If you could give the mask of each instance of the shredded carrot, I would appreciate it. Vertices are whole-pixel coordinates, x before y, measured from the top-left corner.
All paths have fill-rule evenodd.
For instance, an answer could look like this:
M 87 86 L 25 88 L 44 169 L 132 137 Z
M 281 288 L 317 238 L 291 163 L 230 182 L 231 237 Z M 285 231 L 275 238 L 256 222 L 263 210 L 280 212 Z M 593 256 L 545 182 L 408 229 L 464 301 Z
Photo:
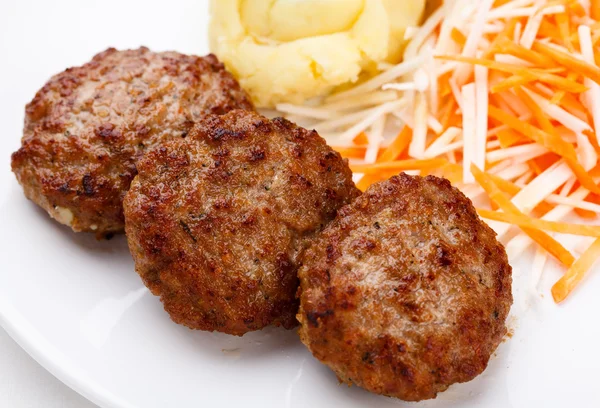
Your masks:
M 566 233 L 582 236 L 599 236 L 600 227 L 561 222 L 571 213 L 587 219 L 600 218 L 600 134 L 598 113 L 600 74 L 600 0 L 551 0 L 545 1 L 493 0 L 488 16 L 482 20 L 478 13 L 479 7 L 463 9 L 461 18 L 441 8 L 412 36 L 419 44 L 409 41 L 404 62 L 392 67 L 382 63 L 382 73 L 341 91 L 336 99 L 327 96 L 323 102 L 310 102 L 309 109 L 295 108 L 293 117 L 306 118 L 309 125 L 323 131 L 344 146 L 337 149 L 351 160 L 351 169 L 363 175 L 357 184 L 361 190 L 400 171 L 406 170 L 422 176 L 432 174 L 445 177 L 476 202 L 481 198 L 482 188 L 489 198 L 489 207 L 479 212 L 487 219 L 501 222 L 494 225 L 500 240 L 510 239 L 509 232 L 529 235 L 536 244 L 568 267 L 576 270 L 574 256 L 549 234 Z M 385 127 L 398 126 L 398 135 L 385 141 L 376 158 L 369 146 L 371 134 L 379 134 L 383 122 Z M 455 49 L 458 55 L 438 55 Z M 411 129 L 418 129 L 414 142 Z M 509 229 L 510 225 L 519 226 L 519 231 Z
M 570 37 L 570 24 L 568 15 L 565 13 L 560 13 L 554 16 L 562 39 L 565 45 L 570 52 L 574 52 L 575 50 L 572 42 L 569 37 Z
M 590 14 L 592 19 L 597 20 L 595 21 L 600 20 L 600 1 L 598 0 L 591 0 L 590 3 Z
M 502 148 L 507 148 L 515 145 L 522 144 L 528 141 L 525 137 L 521 136 L 511 129 L 505 129 L 499 131 L 497 135 L 499 141 Z
M 589 270 L 596 262 L 600 256 L 600 238 L 598 238 L 593 243 L 569 269 L 564 276 L 554 284 L 551 291 L 554 301 L 558 303 L 562 302 L 575 288 L 581 281 Z
M 362 146 L 366 145 L 369 143 L 369 139 L 366 133 L 365 132 L 361 132 L 353 139 L 353 143 L 357 145 Z
M 408 147 L 412 139 L 412 130 L 408 126 L 404 126 L 398 135 L 379 157 L 377 161 L 380 162 L 389 162 L 397 159 Z M 357 184 L 358 188 L 363 191 L 372 183 L 382 179 L 374 174 L 370 173 L 364 175 Z
M 451 31 L 451 36 L 452 40 L 462 47 L 464 47 L 464 46 L 466 42 L 466 37 L 455 27 L 453 27 Z
M 348 158 L 359 159 L 363 158 L 366 152 L 366 148 L 365 147 L 353 146 L 349 147 L 333 146 L 332 148 L 338 152 L 339 152 L 342 157 Z
M 517 225 L 521 227 L 543 230 L 559 233 L 577 235 L 581 236 L 600 237 L 600 226 L 594 226 L 579 224 L 575 224 L 560 222 L 555 222 L 509 213 L 485 210 L 486 209 L 478 209 L 477 211 L 481 217 L 491 220 Z
M 557 136 L 543 131 L 535 127 L 528 123 L 524 122 L 513 116 L 502 111 L 491 105 L 488 108 L 488 115 L 515 130 L 551 151 L 568 159 L 576 160 L 576 152 L 574 147 Z
M 354 172 L 367 174 L 376 173 L 380 171 L 393 171 L 395 172 L 407 170 L 418 170 L 436 168 L 441 167 L 448 162 L 444 159 L 436 159 L 413 160 L 413 159 L 394 161 L 384 161 L 372 164 L 359 164 L 349 165 Z
M 488 194 L 493 201 L 504 211 L 511 214 L 524 215 L 504 194 L 488 176 L 475 165 L 471 165 L 471 171 L 476 180 L 480 185 Z M 575 260 L 572 254 L 567 250 L 557 241 L 544 232 L 526 227 L 520 227 L 523 231 L 549 253 L 566 266 L 571 266 Z
M 600 83 L 600 68 L 592 65 L 586 62 L 554 48 L 538 41 L 534 43 L 533 48 L 534 50 L 546 55 L 571 70 L 591 79 L 597 83 Z
M 546 68 L 556 67 L 556 65 L 552 58 L 549 57 L 515 43 L 508 38 L 503 36 L 499 36 L 500 39 L 497 44 L 498 52 L 509 54 L 538 66 Z
M 524 91 L 520 88 L 518 88 L 514 91 L 516 91 L 517 96 L 522 100 L 532 113 L 536 121 L 543 131 L 554 136 L 555 137 L 559 137 L 555 129 L 551 122 L 538 104 Z

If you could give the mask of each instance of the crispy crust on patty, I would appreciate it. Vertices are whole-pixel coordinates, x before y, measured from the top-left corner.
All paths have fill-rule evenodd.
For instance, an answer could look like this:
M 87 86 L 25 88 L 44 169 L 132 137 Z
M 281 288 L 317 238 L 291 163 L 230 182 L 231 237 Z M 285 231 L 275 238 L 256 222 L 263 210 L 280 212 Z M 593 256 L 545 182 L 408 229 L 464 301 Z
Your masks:
M 300 338 L 318 359 L 329 366 L 343 382 L 356 384 L 373 392 L 412 401 L 433 398 L 453 383 L 469 381 L 482 372 L 506 331 L 505 321 L 512 302 L 511 271 L 504 248 L 496 239 L 494 231 L 479 219 L 471 202 L 446 180 L 431 176 L 424 178 L 402 174 L 371 186 L 361 197 L 339 211 L 338 217 L 322 233 L 305 253 L 299 275 L 301 285 Z
M 194 122 L 206 114 L 221 114 L 236 108 L 253 109 L 248 97 L 215 56 L 197 57 L 172 52 L 154 53 L 143 47 L 135 50 L 118 51 L 111 48 L 95 56 L 92 61 L 82 66 L 68 69 L 50 79 L 27 106 L 22 147 L 12 155 L 12 168 L 27 197 L 45 209 L 53 218 L 77 231 L 94 231 L 100 236 L 122 231 L 124 226 L 122 200 L 136 172 L 136 162 L 146 150 L 171 137 L 178 137 L 188 132 Z
M 137 271 L 154 294 L 160 296 L 166 310 L 174 321 L 194 329 L 217 331 L 238 335 L 273 324 L 290 328 L 295 326 L 298 258 L 313 235 L 336 216 L 337 210 L 359 194 L 346 161 L 329 147 L 316 132 L 303 129 L 281 118 L 269 120 L 253 112 L 233 111 L 223 116 L 209 116 L 199 122 L 186 138 L 173 139 L 146 155 L 138 165 L 139 173 L 125 199 L 126 233 Z

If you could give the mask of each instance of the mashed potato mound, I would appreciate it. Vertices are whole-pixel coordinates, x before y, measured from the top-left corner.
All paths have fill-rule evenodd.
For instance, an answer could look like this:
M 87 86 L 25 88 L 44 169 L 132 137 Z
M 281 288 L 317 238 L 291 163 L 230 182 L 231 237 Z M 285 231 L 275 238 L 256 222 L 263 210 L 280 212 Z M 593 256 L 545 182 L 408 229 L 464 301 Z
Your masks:
M 211 0 L 210 46 L 212 50 L 226 65 L 250 94 L 258 107 L 271 107 L 280 102 L 301 103 L 310 98 L 327 94 L 334 88 L 357 81 L 361 73 L 373 71 L 376 63 L 382 61 L 394 63 L 399 62 L 404 44 L 403 36 L 405 28 L 419 24 L 427 0 Z

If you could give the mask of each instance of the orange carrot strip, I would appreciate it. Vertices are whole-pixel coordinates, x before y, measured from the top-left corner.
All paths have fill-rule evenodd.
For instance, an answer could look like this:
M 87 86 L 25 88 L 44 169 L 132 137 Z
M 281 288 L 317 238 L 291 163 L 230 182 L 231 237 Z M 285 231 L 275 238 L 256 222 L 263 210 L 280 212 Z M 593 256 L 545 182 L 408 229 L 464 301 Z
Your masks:
M 572 71 L 587 77 L 600 84 L 600 68 L 597 67 L 586 62 L 554 48 L 546 44 L 539 42 L 535 42 L 532 48 L 536 51 L 548 56 L 560 64 Z
M 560 34 L 560 30 L 557 29 L 554 24 L 550 23 L 547 19 L 543 19 L 541 23 L 538 32 L 538 37 L 549 38 L 559 43 L 563 42 L 562 41 L 562 37 Z
M 510 213 L 491 211 L 483 209 L 477 209 L 477 211 L 481 217 L 491 220 L 517 225 L 523 227 L 565 234 L 577 235 L 581 236 L 600 237 L 600 226 L 595 226 L 580 224 L 576 224 L 560 222 L 556 222 L 533 218 L 525 215 L 518 215 Z
M 504 194 L 487 175 L 474 165 L 471 165 L 471 171 L 476 180 L 487 193 L 494 202 L 505 212 L 520 215 L 524 215 Z M 538 230 L 525 227 L 520 227 L 525 234 L 526 234 L 562 263 L 567 266 L 571 266 L 575 260 L 572 254 L 567 250 L 557 241 L 544 232 Z
M 450 121 L 456 110 L 457 106 L 456 100 L 453 97 L 441 108 L 440 123 L 442 126 L 443 131 L 447 130 L 450 125 Z
M 551 103 L 555 104 L 559 104 L 562 99 L 565 95 L 567 91 L 561 90 L 560 90 L 553 95 L 551 99 Z M 567 80 L 574 81 L 577 79 L 578 76 L 579 75 L 573 72 L 569 72 L 567 76 Z
M 398 135 L 386 149 L 382 153 L 377 160 L 377 162 L 387 162 L 395 160 L 406 150 L 412 139 L 412 129 L 405 125 Z M 358 188 L 363 191 L 371 184 L 381 179 L 383 177 L 372 174 L 365 174 L 359 181 L 357 184 Z
M 577 160 L 578 159 L 565 158 L 565 160 L 575 175 L 577 179 L 581 184 L 585 188 L 594 193 L 600 194 L 600 189 L 596 183 L 593 179 L 589 174 Z
M 497 134 L 498 139 L 502 148 L 507 148 L 516 145 L 524 143 L 528 141 L 526 138 L 518 134 L 514 131 L 510 129 L 506 129 L 504 130 L 500 130 Z
M 517 88 L 516 91 L 517 96 L 521 99 L 533 114 L 536 121 L 543 131 L 556 137 L 559 137 L 555 129 L 550 120 L 546 115 L 539 105 L 524 91 L 520 88 Z
M 572 11 L 575 15 L 579 17 L 583 17 L 587 14 L 583 6 L 580 2 L 571 2 L 569 6 L 570 11 Z M 596 19 L 598 18 L 593 18 Z
M 462 47 L 464 46 L 466 42 L 466 38 L 462 32 L 455 27 L 453 27 L 451 31 L 451 36 L 452 40 Z
M 336 151 L 339 152 L 342 157 L 347 158 L 353 158 L 360 159 L 364 158 L 366 152 L 366 148 L 364 147 L 352 146 L 348 147 L 336 146 L 331 147 Z
M 353 139 L 353 143 L 357 145 L 366 145 L 370 142 L 369 141 L 368 137 L 365 132 L 361 132 Z
M 404 152 L 410 143 L 412 139 L 412 129 L 405 125 L 398 135 L 386 149 L 378 160 L 378 162 L 383 162 L 395 160 Z
M 591 0 L 590 3 L 590 12 L 591 18 L 597 21 L 600 20 L 600 1 L 598 0 Z
M 499 62 L 487 59 L 479 58 L 466 57 L 458 55 L 440 55 L 435 57 L 438 59 L 467 63 L 475 65 L 479 65 L 487 67 L 491 69 L 514 74 L 521 74 L 525 75 L 530 74 L 535 74 L 536 76 L 544 74 L 552 74 L 564 72 L 565 68 L 560 67 L 544 68 L 526 68 L 520 65 Z
M 568 15 L 565 13 L 555 14 L 555 20 L 559 30 L 560 34 L 565 45 L 570 52 L 576 51 L 570 38 L 570 24 Z
M 536 81 L 535 77 L 531 76 L 513 75 L 496 84 L 491 87 L 490 90 L 492 93 L 496 93 L 511 89 L 515 87 L 527 84 Z
M 600 238 L 597 238 L 592 244 L 558 281 L 553 286 L 551 290 L 552 295 L 555 302 L 558 303 L 562 302 L 574 289 L 580 282 L 589 270 L 593 266 L 600 256 Z
M 500 52 L 512 55 L 516 57 L 542 67 L 556 67 L 556 64 L 552 58 L 531 50 L 515 43 L 507 37 L 501 36 L 497 46 Z
M 577 160 L 576 152 L 573 146 L 558 136 L 543 131 L 528 123 L 522 121 L 518 118 L 502 111 L 491 105 L 488 108 L 488 115 L 522 134 L 537 143 L 545 147 L 549 150 L 567 159 Z
M 393 161 L 382 162 L 371 164 L 351 164 L 350 166 L 353 172 L 369 174 L 384 171 L 393 171 L 416 170 L 436 168 L 440 167 L 447 163 L 447 160 L 440 158 L 436 158 L 432 159 L 425 159 L 421 160 L 417 159 L 412 159 Z

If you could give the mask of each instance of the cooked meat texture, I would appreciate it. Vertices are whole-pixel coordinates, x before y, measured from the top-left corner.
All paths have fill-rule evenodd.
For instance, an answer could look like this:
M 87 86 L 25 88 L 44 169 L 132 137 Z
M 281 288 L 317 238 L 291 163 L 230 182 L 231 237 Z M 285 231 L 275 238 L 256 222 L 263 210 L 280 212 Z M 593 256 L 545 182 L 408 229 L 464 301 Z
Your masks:
M 353 203 L 340 209 L 338 216 L 313 243 L 305 253 L 299 275 L 301 286 L 301 304 L 299 314 L 301 339 L 318 359 L 330 367 L 342 382 L 353 383 L 370 391 L 411 401 L 433 398 L 453 383 L 469 381 L 482 372 L 506 331 L 505 322 L 511 303 L 511 271 L 504 248 L 497 242 L 494 232 L 479 219 L 470 201 L 446 180 L 430 176 L 423 178 L 402 174 L 370 187 Z
M 122 201 L 136 172 L 136 162 L 146 150 L 173 136 L 179 137 L 187 133 L 195 121 L 207 114 L 221 114 L 236 108 L 253 109 L 249 98 L 215 56 L 197 57 L 172 52 L 154 53 L 145 48 L 134 50 L 120 51 L 109 49 L 95 56 L 92 61 L 80 67 L 71 68 L 55 76 L 41 89 L 27 106 L 22 147 L 12 155 L 12 168 L 27 197 L 49 212 L 52 217 L 76 231 L 94 231 L 100 236 L 122 231 L 124 227 Z
M 138 165 L 139 174 L 134 180 L 124 202 L 127 237 L 137 270 L 152 293 L 160 296 L 166 310 L 175 322 L 197 329 L 240 335 L 272 324 L 290 328 L 295 327 L 298 302 L 296 298 L 298 260 L 309 239 L 335 217 L 338 209 L 359 195 L 346 161 L 314 131 L 308 131 L 280 118 L 269 120 L 253 112 L 233 111 L 223 116 L 209 116 L 198 123 L 186 138 L 173 139 L 146 155 Z

